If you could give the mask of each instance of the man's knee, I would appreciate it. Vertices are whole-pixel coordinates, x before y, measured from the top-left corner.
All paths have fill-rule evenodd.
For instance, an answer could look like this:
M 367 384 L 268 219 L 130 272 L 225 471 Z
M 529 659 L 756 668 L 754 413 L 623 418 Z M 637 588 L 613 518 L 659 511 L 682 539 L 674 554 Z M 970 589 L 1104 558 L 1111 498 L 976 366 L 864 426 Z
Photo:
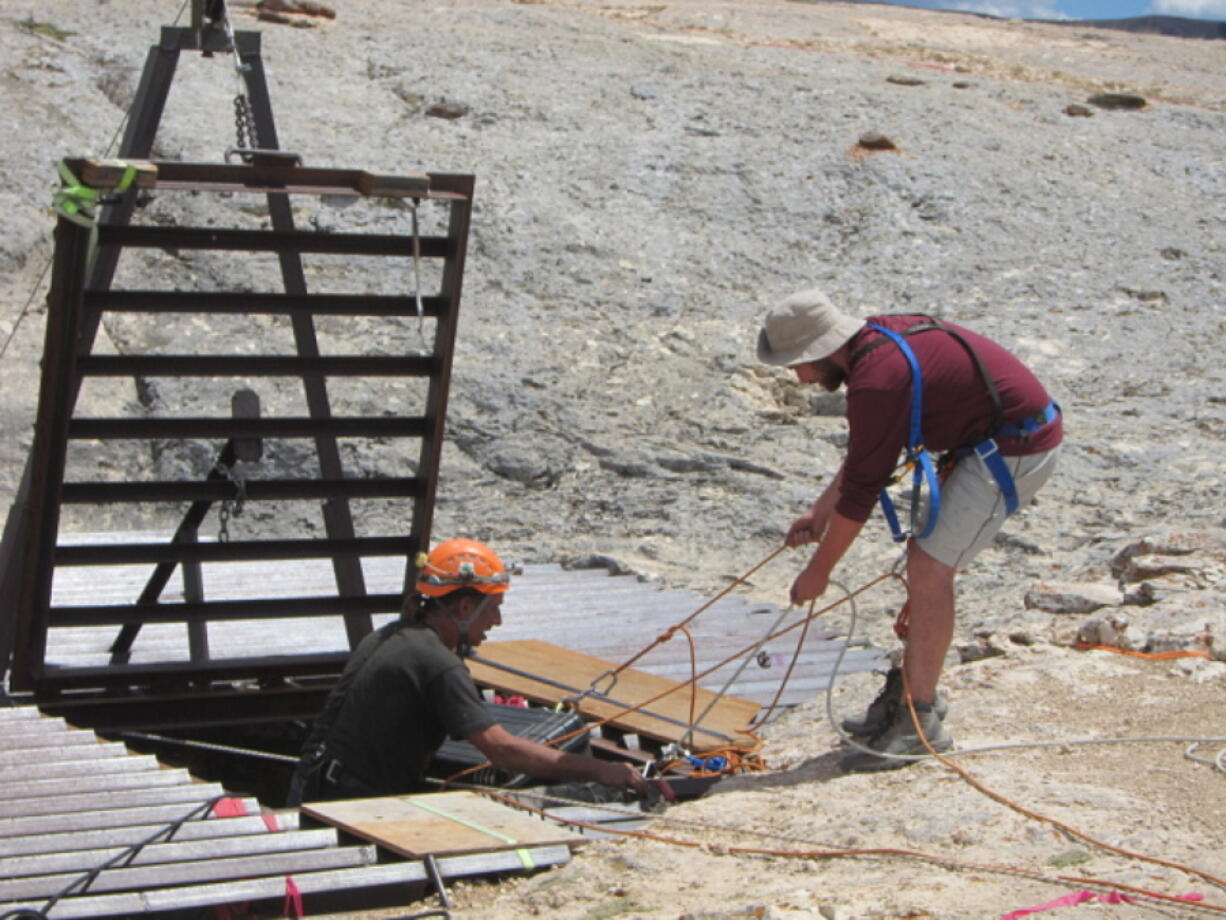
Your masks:
M 929 589 L 947 586 L 951 591 L 957 571 L 954 566 L 947 565 L 925 551 L 914 539 L 908 543 L 907 562 L 908 583 L 914 588 L 921 586 Z

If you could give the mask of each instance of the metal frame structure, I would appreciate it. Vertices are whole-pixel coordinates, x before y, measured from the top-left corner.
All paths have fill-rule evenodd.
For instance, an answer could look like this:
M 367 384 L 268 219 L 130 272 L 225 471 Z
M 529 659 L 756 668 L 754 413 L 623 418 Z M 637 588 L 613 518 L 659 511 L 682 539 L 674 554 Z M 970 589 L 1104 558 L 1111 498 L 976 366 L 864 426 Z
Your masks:
M 207 623 L 223 620 L 342 616 L 350 649 L 372 628 L 372 614 L 399 610 L 402 593 L 368 593 L 361 559 L 373 556 L 404 557 L 406 585 L 414 576 L 414 558 L 429 542 L 472 203 L 472 176 L 435 174 L 386 178 L 352 170 L 308 169 L 279 151 L 256 32 L 229 33 L 218 24 L 194 15 L 193 28 L 166 27 L 148 57 L 119 155 L 123 161 L 148 159 L 179 55 L 184 49 L 238 54 L 260 148 L 243 152 L 243 165 L 154 162 L 156 189 L 265 195 L 270 226 L 261 229 L 133 225 L 138 189 L 128 189 L 102 208 L 92 228 L 62 217 L 58 223 L 34 443 L 0 546 L 0 677 L 8 670 L 9 688 L 80 724 L 103 728 L 241 724 L 312 717 L 346 652 L 218 658 L 209 654 Z M 231 417 L 81 417 L 74 412 L 84 382 L 102 377 L 277 377 L 301 380 L 307 416 L 261 416 L 249 393 L 237 393 Z M 237 457 L 258 455 L 262 438 L 304 439 L 314 446 L 320 474 L 312 478 L 251 478 L 244 483 L 245 502 L 315 499 L 322 502 L 325 538 L 198 542 L 196 531 L 214 504 L 233 498 L 235 486 L 224 474 Z M 289 318 L 296 354 L 101 354 L 93 346 L 104 314 L 278 315 Z M 115 289 L 112 284 L 123 251 L 147 249 L 275 253 L 284 293 Z M 150 441 L 184 439 L 209 442 L 219 462 L 204 478 L 193 481 L 64 481 L 67 453 L 79 441 Z M 393 234 L 322 233 L 295 228 L 290 195 L 374 196 L 436 201 L 448 211 L 442 232 L 428 237 Z M 200 565 L 228 560 L 326 559 L 334 574 L 335 594 L 205 601 Z M 303 266 L 304 253 L 412 259 L 438 264 L 438 290 L 402 295 L 310 294 Z M 137 502 L 185 507 L 180 525 L 167 543 L 58 545 L 62 505 L 97 506 Z M 430 352 L 419 355 L 324 355 L 318 343 L 315 318 L 322 316 L 430 319 L 435 330 Z M 145 588 L 127 604 L 52 605 L 54 572 L 66 567 L 149 565 Z M 418 414 L 388 411 L 371 417 L 340 417 L 329 399 L 329 381 L 346 378 L 425 378 L 425 400 Z M 358 478 L 344 470 L 339 439 L 413 439 L 420 443 L 415 475 Z M 46 662 L 48 629 L 86 625 L 118 627 L 109 664 L 89 667 L 62 667 Z M 130 663 L 130 652 L 143 623 L 183 623 L 189 632 L 190 654 L 186 660 Z M 350 501 L 388 496 L 411 502 L 412 520 L 400 534 L 356 536 Z M 162 591 L 176 567 L 183 573 L 184 601 L 166 602 Z M 73 161 L 75 175 L 83 175 L 90 163 Z

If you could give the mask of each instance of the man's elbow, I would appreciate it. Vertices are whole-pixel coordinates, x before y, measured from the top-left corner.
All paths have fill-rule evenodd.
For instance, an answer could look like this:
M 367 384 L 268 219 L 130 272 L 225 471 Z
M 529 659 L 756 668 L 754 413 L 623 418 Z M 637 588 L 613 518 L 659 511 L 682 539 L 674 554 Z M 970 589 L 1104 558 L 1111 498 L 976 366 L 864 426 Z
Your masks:
M 497 724 L 469 735 L 467 739 L 496 767 L 522 773 L 525 757 L 524 742 Z

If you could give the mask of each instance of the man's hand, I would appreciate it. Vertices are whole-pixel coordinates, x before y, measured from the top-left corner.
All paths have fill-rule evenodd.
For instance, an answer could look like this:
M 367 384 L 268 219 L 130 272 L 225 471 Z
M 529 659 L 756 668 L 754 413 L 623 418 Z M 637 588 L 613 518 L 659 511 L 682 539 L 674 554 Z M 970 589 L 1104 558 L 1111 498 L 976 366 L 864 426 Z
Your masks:
M 829 583 L 830 573 L 820 566 L 815 566 L 812 561 L 795 580 L 790 593 L 790 600 L 795 605 L 800 606 L 819 597 L 825 593 Z
M 628 763 L 609 761 L 597 761 L 602 765 L 597 781 L 610 787 L 622 789 L 632 789 L 644 797 L 648 791 L 648 780 L 635 767 Z
M 828 515 L 822 513 L 814 507 L 797 518 L 791 525 L 785 538 L 785 544 L 789 547 L 795 547 L 820 540 L 826 528 L 828 521 Z
M 791 548 L 810 543 L 819 542 L 824 538 L 841 491 L 843 472 L 842 467 L 807 511 L 800 515 L 791 525 L 785 538 L 785 544 Z

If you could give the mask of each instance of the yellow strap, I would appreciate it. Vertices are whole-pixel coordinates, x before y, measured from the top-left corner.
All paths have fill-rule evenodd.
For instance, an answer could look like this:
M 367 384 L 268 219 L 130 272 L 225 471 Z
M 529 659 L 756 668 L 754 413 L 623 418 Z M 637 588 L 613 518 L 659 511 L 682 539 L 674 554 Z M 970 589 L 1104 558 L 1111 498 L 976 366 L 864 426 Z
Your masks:
M 437 807 L 426 803 L 415 797 L 405 797 L 405 801 L 431 813 L 453 821 L 469 828 L 493 837 L 503 842 L 513 844 L 519 842 L 515 839 L 495 830 L 476 823 Z M 536 868 L 531 856 L 526 848 L 521 847 L 516 849 L 516 853 L 526 870 L 531 870 Z

